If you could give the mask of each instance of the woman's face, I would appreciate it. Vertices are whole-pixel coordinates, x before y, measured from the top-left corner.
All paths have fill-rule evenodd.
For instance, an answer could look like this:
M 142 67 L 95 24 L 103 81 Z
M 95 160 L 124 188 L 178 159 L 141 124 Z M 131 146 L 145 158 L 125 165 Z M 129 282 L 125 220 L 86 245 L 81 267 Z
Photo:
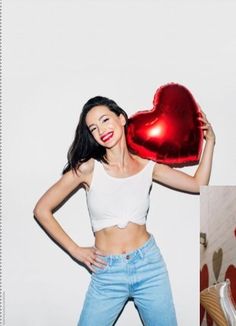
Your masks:
M 123 115 L 118 116 L 107 107 L 108 106 L 101 105 L 93 107 L 87 114 L 86 117 L 86 123 L 91 133 L 97 142 L 101 145 L 105 147 L 110 148 L 114 146 L 117 142 L 124 134 L 124 126 L 126 121 Z

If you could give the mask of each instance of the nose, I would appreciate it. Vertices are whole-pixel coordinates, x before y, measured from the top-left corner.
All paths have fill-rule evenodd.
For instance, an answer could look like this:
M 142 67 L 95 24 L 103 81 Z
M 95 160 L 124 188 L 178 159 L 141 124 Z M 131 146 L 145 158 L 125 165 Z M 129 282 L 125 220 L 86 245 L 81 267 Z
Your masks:
M 98 129 L 99 136 L 101 136 L 105 131 L 105 127 L 101 126 L 99 126 Z

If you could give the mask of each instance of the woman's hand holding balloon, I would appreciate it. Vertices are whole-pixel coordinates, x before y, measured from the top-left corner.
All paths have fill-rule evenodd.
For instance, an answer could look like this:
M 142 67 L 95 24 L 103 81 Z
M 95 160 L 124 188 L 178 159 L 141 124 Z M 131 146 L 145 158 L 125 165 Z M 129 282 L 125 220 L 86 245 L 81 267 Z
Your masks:
M 199 104 L 198 105 L 200 112 L 201 116 L 198 119 L 202 122 L 202 126 L 201 124 L 200 128 L 203 129 L 204 134 L 204 138 L 208 141 L 213 141 L 215 144 L 215 134 L 213 130 L 212 126 L 209 122 L 206 117 L 206 115 L 202 110 Z

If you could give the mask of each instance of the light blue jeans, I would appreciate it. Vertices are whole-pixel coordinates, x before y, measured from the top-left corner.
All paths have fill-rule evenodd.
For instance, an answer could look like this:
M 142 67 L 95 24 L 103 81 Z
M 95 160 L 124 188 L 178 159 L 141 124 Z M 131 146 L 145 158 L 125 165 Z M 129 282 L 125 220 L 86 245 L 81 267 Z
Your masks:
M 139 248 L 127 254 L 112 255 L 101 257 L 108 262 L 104 270 L 95 266 L 96 272 L 92 273 L 90 283 L 86 295 L 83 308 L 77 326 L 112 326 L 127 301 L 132 298 L 139 312 L 139 314 L 145 326 L 176 326 L 177 324 L 174 306 L 171 291 L 167 269 L 159 248 L 154 238 L 151 234 L 149 239 Z

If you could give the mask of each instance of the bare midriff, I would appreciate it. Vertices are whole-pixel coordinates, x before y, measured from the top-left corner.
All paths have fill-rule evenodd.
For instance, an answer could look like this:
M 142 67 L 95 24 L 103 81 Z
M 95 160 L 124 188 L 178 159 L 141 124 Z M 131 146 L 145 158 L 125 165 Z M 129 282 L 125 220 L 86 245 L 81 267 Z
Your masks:
M 140 247 L 147 241 L 150 236 L 146 229 L 146 225 L 139 225 L 131 222 L 124 228 L 120 228 L 116 226 L 109 227 L 95 232 L 95 247 L 100 250 L 106 255 L 123 254 L 130 252 Z

